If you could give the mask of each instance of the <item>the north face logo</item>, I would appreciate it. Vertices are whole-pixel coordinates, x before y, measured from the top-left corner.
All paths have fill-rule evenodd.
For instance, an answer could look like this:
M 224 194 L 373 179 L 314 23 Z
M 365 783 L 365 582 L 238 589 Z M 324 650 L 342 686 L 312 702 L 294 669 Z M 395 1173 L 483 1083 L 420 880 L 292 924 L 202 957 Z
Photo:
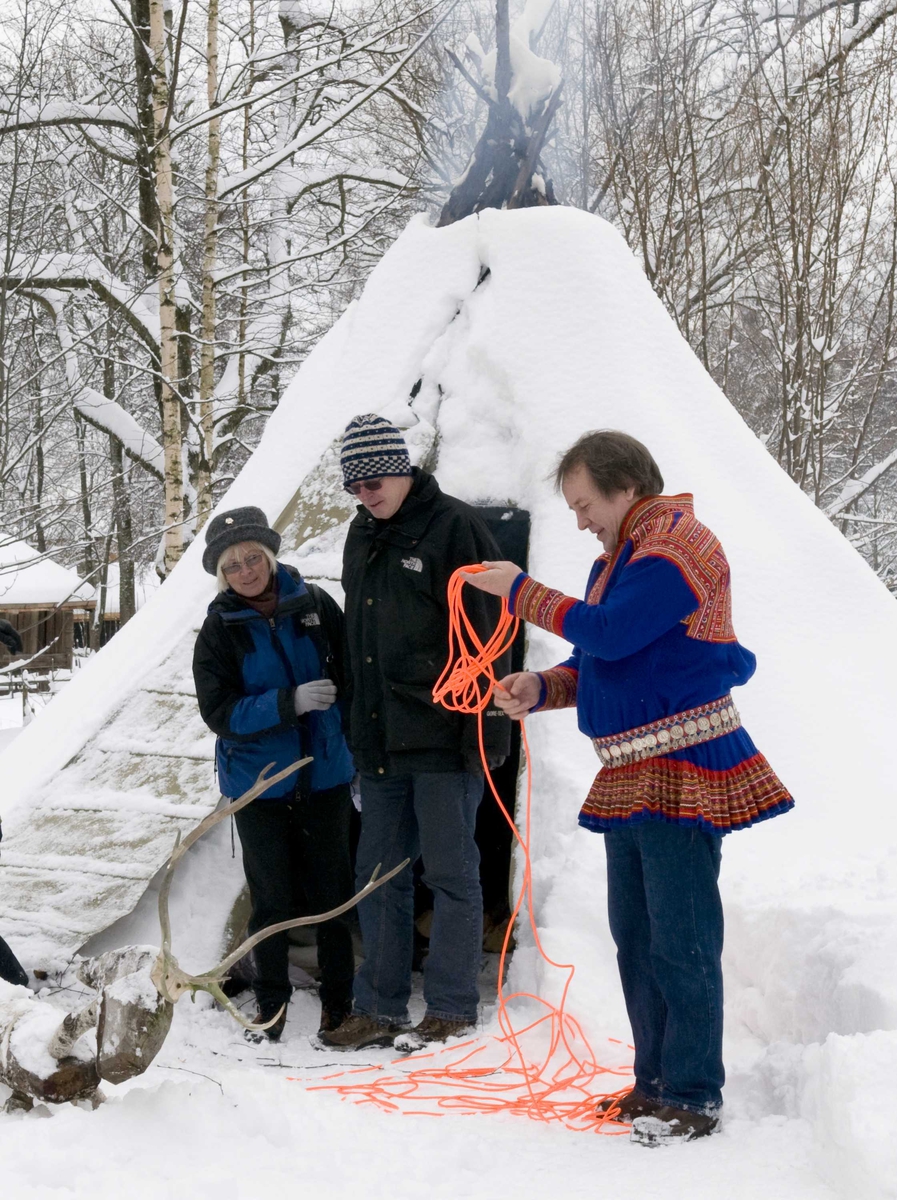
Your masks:
M 307 615 L 302 618 L 302 624 L 306 626 L 320 626 L 321 624 L 320 616 L 316 611 Z
M 421 573 L 423 570 L 423 564 L 421 559 L 417 557 L 409 557 L 401 560 L 402 562 L 402 566 L 406 569 Z

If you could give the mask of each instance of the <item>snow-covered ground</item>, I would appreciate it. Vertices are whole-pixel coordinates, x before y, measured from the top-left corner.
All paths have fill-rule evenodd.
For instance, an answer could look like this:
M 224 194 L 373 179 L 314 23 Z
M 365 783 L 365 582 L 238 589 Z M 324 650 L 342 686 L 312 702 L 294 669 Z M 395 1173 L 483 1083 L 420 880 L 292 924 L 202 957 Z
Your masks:
M 415 219 L 373 274 L 365 293 L 310 356 L 270 421 L 260 446 L 222 505 L 259 504 L 286 529 L 300 482 L 324 514 L 339 509 L 315 472 L 349 417 L 373 409 L 404 426 L 417 456 L 438 447 L 437 475 L 446 490 L 472 501 L 517 504 L 532 513 L 531 570 L 544 582 L 580 593 L 596 550 L 546 482 L 557 455 L 586 428 L 620 427 L 642 438 L 654 450 L 671 491 L 693 491 L 697 513 L 720 535 L 732 565 L 736 630 L 760 660 L 758 674 L 737 698 L 748 729 L 797 799 L 795 812 L 724 839 L 722 885 L 727 918 L 726 1129 L 707 1142 L 655 1153 L 612 1139 L 505 1115 L 392 1116 L 306 1087 L 308 1077 L 343 1068 L 309 1047 L 318 1012 L 310 996 L 295 997 L 286 1040 L 275 1051 L 249 1049 L 226 1015 L 181 1001 L 170 1040 L 146 1076 L 116 1090 L 96 1113 L 61 1110 L 50 1125 L 33 1116 L 0 1121 L 0 1174 L 6 1195 L 111 1197 L 210 1184 L 255 1200 L 281 1184 L 343 1196 L 525 1197 L 551 1196 L 845 1198 L 871 1200 L 897 1196 L 897 1147 L 890 1131 L 897 1076 L 897 828 L 891 727 L 897 706 L 897 605 L 866 565 L 772 460 L 700 367 L 617 234 L 597 218 L 568 209 L 484 214 L 438 231 Z M 598 1052 L 629 1035 L 605 919 L 603 839 L 576 828 L 576 813 L 597 764 L 569 711 L 530 720 L 534 794 L 532 831 L 536 917 L 547 952 L 578 967 L 568 1003 Z M 199 622 L 212 586 L 200 569 L 200 538 L 163 588 L 0 758 L 12 849 L 70 760 L 132 704 L 134 692 Z M 525 924 L 511 971 L 511 986 L 557 1000 L 564 976 L 541 963 Z M 320 539 L 300 544 L 318 524 L 302 525 L 293 559 L 311 576 L 325 579 L 337 570 L 340 510 Z M 529 664 L 537 668 L 566 656 L 562 643 L 536 630 L 528 643 Z M 114 931 L 121 940 L 150 941 L 144 911 Z M 200 895 L 213 872 L 211 851 L 182 884 Z M 82 809 L 92 794 L 87 769 L 75 779 Z M 483 1034 L 496 1029 L 487 1005 Z
M 728 1097 L 729 1115 L 723 1134 L 688 1146 L 654 1152 L 630 1145 L 626 1137 L 579 1134 L 510 1115 L 404 1115 L 384 1113 L 311 1088 L 358 1078 L 340 1074 L 378 1064 L 392 1075 L 411 1066 L 386 1049 L 344 1056 L 314 1049 L 310 1041 L 320 1011 L 314 992 L 295 992 L 285 1035 L 280 1045 L 251 1046 L 231 1019 L 200 1002 L 181 1001 L 164 1049 L 145 1076 L 118 1087 L 103 1084 L 108 1100 L 95 1113 L 71 1106 L 55 1111 L 51 1125 L 42 1119 L 46 1110 L 0 1119 L 0 1171 L 3 1197 L 13 1200 L 157 1200 L 161 1194 L 222 1193 L 236 1200 L 263 1200 L 283 1192 L 350 1200 L 360 1195 L 372 1200 L 555 1200 L 589 1200 L 606 1195 L 628 1200 L 834 1200 L 837 1194 L 819 1174 L 810 1123 L 778 1114 L 757 1115 L 737 1079 Z M 417 998 L 411 1016 L 423 1014 Z
M 11 695 L 0 695 L 0 752 L 22 732 L 25 726 L 22 696 L 19 692 Z M 49 693 L 40 693 L 33 691 L 28 695 L 29 720 L 44 709 L 51 698 Z
M 22 707 L 21 698 L 17 696 L 0 696 L 0 752 L 8 745 L 22 729 Z

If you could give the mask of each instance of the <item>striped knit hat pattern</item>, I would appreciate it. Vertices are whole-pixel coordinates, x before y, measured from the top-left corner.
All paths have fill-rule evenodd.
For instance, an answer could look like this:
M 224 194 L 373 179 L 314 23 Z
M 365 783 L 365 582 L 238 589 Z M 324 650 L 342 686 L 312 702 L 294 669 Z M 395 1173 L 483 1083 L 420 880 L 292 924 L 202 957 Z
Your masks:
M 347 425 L 343 438 L 340 458 L 345 487 L 349 490 L 353 483 L 388 476 L 411 476 L 412 470 L 408 450 L 400 430 L 378 415 L 370 413 L 357 416 Z

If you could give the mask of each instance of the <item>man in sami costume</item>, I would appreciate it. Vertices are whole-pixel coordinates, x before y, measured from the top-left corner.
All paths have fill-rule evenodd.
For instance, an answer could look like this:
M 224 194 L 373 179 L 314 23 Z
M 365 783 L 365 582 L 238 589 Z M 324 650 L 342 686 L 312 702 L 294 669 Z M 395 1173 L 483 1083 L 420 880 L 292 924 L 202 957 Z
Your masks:
M 579 824 L 606 837 L 609 919 L 635 1045 L 635 1087 L 620 1100 L 606 1101 L 598 1110 L 633 1125 L 632 1140 L 648 1144 L 706 1136 L 719 1127 L 725 1073 L 722 1061 L 723 989 L 721 967 L 723 916 L 718 886 L 722 836 L 793 808 L 791 797 L 744 729 L 730 692 L 754 674 L 756 657 L 738 643 L 732 624 L 729 565 L 718 539 L 695 517 L 691 495 L 663 496 L 663 477 L 646 446 L 616 430 L 586 433 L 562 456 L 555 479 L 581 529 L 596 534 L 604 549 L 591 571 L 584 603 L 539 583 L 510 562 L 489 562 L 485 572 L 466 577 L 472 586 L 508 598 L 512 613 L 573 643 L 573 655 L 550 671 L 509 674 L 496 688 L 495 701 L 510 717 L 576 705 L 580 729 L 592 740 L 602 765 L 580 814 Z

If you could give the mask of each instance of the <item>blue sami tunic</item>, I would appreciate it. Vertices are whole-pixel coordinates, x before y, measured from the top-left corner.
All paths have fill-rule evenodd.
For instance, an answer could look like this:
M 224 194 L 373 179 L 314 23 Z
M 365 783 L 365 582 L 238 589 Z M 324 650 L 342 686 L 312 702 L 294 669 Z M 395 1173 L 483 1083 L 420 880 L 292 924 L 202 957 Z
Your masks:
M 514 614 L 571 641 L 575 652 L 564 662 L 541 674 L 540 710 L 576 705 L 580 730 L 593 740 L 669 728 L 670 719 L 725 699 L 733 686 L 745 684 L 755 671 L 755 656 L 737 642 L 732 624 L 728 563 L 718 539 L 695 518 L 691 495 L 646 497 L 636 502 L 624 520 L 614 555 L 602 555 L 592 567 L 584 602 L 547 588 L 522 572 L 515 581 L 508 601 Z M 793 800 L 743 728 L 725 729 L 714 715 L 723 735 L 684 748 L 600 770 L 580 814 L 580 825 L 598 832 L 623 823 L 651 819 L 694 825 L 719 835 L 791 809 Z

